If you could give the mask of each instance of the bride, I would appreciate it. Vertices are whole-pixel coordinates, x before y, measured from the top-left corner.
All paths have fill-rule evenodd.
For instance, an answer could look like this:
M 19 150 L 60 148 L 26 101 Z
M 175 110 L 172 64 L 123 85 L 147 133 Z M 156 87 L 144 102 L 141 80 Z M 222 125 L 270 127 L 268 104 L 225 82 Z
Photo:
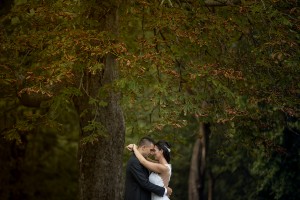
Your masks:
M 134 144 L 129 144 L 127 147 L 128 150 L 133 151 L 136 156 L 142 165 L 151 171 L 151 173 L 149 177 L 149 181 L 154 184 L 164 187 L 168 187 L 171 175 L 171 171 L 170 158 L 170 145 L 165 141 L 160 141 L 155 144 L 154 150 L 153 148 L 152 150 L 152 154 L 157 162 L 158 163 L 149 161 L 137 150 L 137 146 Z M 151 200 L 169 200 L 169 197 L 165 195 L 166 196 L 160 197 L 153 193 L 151 193 Z

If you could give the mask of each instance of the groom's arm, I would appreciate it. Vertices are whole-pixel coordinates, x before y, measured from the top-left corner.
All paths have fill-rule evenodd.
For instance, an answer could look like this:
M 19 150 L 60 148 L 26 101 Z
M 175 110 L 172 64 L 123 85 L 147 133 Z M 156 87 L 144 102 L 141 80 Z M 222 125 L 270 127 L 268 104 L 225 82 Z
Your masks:
M 139 184 L 144 189 L 154 193 L 157 195 L 162 197 L 165 194 L 166 190 L 164 187 L 161 187 L 152 183 L 149 181 L 149 177 L 144 173 L 142 165 L 137 161 L 139 160 L 135 160 L 132 164 L 131 162 L 130 170 L 135 179 Z

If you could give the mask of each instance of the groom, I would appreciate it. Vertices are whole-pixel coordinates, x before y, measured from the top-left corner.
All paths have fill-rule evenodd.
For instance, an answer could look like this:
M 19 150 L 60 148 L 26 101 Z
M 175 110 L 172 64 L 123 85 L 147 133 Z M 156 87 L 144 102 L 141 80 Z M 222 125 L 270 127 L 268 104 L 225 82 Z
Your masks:
M 130 158 L 127 163 L 126 173 L 125 188 L 125 200 L 151 200 L 151 191 L 159 196 L 162 196 L 166 194 L 169 195 L 172 193 L 172 189 L 168 187 L 166 188 L 158 186 L 149 182 L 149 170 L 142 165 L 141 164 L 134 154 Z M 147 137 L 143 137 L 140 141 L 138 145 L 138 150 L 146 159 L 154 149 L 154 142 L 151 138 Z

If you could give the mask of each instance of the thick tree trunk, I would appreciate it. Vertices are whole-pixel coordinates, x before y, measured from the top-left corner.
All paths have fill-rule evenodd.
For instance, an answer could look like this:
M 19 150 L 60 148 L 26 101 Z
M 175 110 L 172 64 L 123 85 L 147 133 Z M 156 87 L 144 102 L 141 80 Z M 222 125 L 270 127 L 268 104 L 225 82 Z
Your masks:
M 85 113 L 80 119 L 81 131 L 78 155 L 80 171 L 79 184 L 80 189 L 79 194 L 81 200 L 117 200 L 121 199 L 122 193 L 122 158 L 124 143 L 125 130 L 123 116 L 120 106 L 118 104 L 118 95 L 111 91 L 108 98 L 106 98 L 107 106 L 103 107 L 91 105 L 88 102 L 90 97 L 86 95 L 77 102 L 78 113 Z M 103 84 L 103 80 L 107 79 L 108 77 L 113 78 L 116 63 L 112 55 L 108 55 L 106 59 L 105 71 L 103 77 L 99 74 L 94 75 L 86 74 L 85 77 L 85 81 L 89 86 L 87 88 L 90 96 L 95 98 L 99 92 L 99 90 Z M 91 131 L 84 132 L 82 129 L 92 122 L 101 124 L 99 128 L 95 128 L 95 134 Z M 85 138 L 94 134 L 95 136 L 92 142 L 84 142 Z
M 112 82 L 118 78 L 118 67 L 115 57 L 111 54 L 107 54 L 102 60 L 105 68 L 95 74 L 85 71 L 80 82 L 83 94 L 84 95 L 74 100 L 80 117 L 81 131 L 78 156 L 79 166 L 79 200 L 118 200 L 122 199 L 123 184 L 122 177 L 122 158 L 124 146 L 125 130 L 123 115 L 122 111 L 118 103 L 120 94 L 112 89 L 107 89 Z M 105 16 L 99 19 L 99 23 L 103 24 L 103 30 L 116 34 L 117 20 L 117 13 L 118 7 L 113 6 L 107 10 Z M 108 104 L 104 106 L 89 103 L 90 97 L 100 102 L 104 101 Z M 88 124 L 94 124 L 93 130 L 83 130 Z M 93 137 L 92 142 L 84 142 L 89 138 Z

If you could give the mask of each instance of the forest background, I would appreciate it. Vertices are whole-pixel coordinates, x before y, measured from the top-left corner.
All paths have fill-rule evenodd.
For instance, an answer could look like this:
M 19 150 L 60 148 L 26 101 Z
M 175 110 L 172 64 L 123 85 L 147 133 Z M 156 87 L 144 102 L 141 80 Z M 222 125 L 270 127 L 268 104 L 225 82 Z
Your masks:
M 297 0 L 114 0 L 107 1 L 85 0 L 0 0 L 0 7 L 0 107 L 0 128 L 1 132 L 0 145 L 0 199 L 7 200 L 64 199 L 99 199 L 103 200 L 122 199 L 124 186 L 124 169 L 130 153 L 125 151 L 125 144 L 137 142 L 140 137 L 149 135 L 156 140 L 163 139 L 171 142 L 173 171 L 170 186 L 173 190 L 172 200 L 221 199 L 277 199 L 292 200 L 300 197 L 300 139 L 299 110 L 300 106 L 299 29 L 299 4 Z

